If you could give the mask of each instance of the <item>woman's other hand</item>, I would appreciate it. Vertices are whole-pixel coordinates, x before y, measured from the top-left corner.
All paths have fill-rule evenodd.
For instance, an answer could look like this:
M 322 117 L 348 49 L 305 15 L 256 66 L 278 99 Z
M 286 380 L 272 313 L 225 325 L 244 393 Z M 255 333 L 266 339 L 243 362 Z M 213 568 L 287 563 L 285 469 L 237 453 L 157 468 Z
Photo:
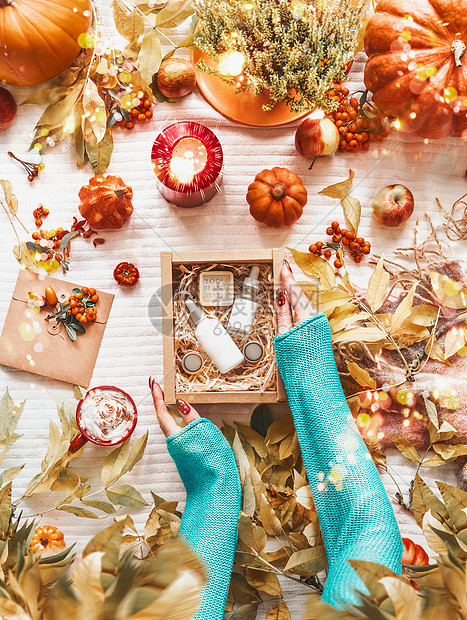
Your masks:
M 151 377 L 149 377 L 149 385 L 152 395 L 156 412 L 156 416 L 160 427 L 165 436 L 167 437 L 180 430 L 180 427 L 168 410 L 165 403 L 163 391 L 158 383 Z M 187 424 L 192 421 L 200 417 L 196 410 L 190 405 L 184 401 L 177 399 L 177 406 L 182 418 Z
M 294 325 L 306 320 L 319 313 L 313 304 L 296 281 L 292 273 L 292 269 L 287 261 L 284 262 L 281 272 L 282 285 L 276 292 L 275 306 L 278 326 L 278 334 L 283 334 L 290 330 Z

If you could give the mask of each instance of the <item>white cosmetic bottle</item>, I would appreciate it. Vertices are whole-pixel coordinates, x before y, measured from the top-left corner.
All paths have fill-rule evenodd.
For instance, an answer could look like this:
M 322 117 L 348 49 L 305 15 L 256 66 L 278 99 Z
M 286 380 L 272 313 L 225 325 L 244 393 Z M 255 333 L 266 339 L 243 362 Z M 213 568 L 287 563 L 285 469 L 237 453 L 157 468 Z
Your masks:
M 235 368 L 244 361 L 244 356 L 234 342 L 218 319 L 209 317 L 191 299 L 187 299 L 185 303 L 189 311 L 191 319 L 195 325 L 195 335 L 198 341 L 206 353 L 211 359 L 221 373 L 225 374 Z
M 254 265 L 251 270 L 249 276 L 244 279 L 242 293 L 236 297 L 232 309 L 227 330 L 233 335 L 246 338 L 251 332 L 258 305 L 258 291 L 260 284 L 258 278 L 260 270 L 258 265 Z

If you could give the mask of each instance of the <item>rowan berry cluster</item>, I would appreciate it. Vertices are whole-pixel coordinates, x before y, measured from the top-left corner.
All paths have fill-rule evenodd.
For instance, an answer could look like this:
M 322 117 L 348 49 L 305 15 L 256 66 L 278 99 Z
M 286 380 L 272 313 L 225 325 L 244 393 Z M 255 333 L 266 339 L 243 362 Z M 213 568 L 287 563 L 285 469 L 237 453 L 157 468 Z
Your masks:
M 381 141 L 388 136 L 389 121 L 385 114 L 366 102 L 365 92 L 361 98 L 351 97 L 349 89 L 339 84 L 335 84 L 330 94 L 339 104 L 338 108 L 329 115 L 330 120 L 335 123 L 341 137 L 339 145 L 339 151 L 343 152 L 347 151 L 354 152 L 361 150 L 368 150 L 372 141 Z
M 339 250 L 350 255 L 350 256 L 355 263 L 360 263 L 363 257 L 371 252 L 371 244 L 362 237 L 358 236 L 355 232 L 345 229 L 341 229 L 338 222 L 334 221 L 326 230 L 327 235 L 332 237 L 331 242 L 326 243 L 319 241 L 309 246 L 309 253 L 321 256 L 328 260 L 331 258 L 334 251 L 336 255 L 333 266 L 337 269 L 344 267 L 339 256 Z
M 94 288 L 83 287 L 80 289 L 74 289 L 73 293 L 69 298 L 68 302 L 69 308 L 69 313 L 73 315 L 79 323 L 83 324 L 95 321 L 97 317 L 97 310 L 95 306 L 99 299 L 99 297 Z
M 151 110 L 152 104 L 151 99 L 142 91 L 132 93 L 132 103 L 134 107 L 129 112 L 129 119 L 124 118 L 117 123 L 119 125 L 129 130 L 134 128 L 136 122 L 145 122 L 153 117 L 153 114 Z
M 33 210 L 33 216 L 35 219 L 35 225 L 39 228 L 43 223 L 43 219 L 47 217 L 50 213 L 49 209 L 45 208 L 44 208 L 42 204 L 39 204 L 37 208 Z

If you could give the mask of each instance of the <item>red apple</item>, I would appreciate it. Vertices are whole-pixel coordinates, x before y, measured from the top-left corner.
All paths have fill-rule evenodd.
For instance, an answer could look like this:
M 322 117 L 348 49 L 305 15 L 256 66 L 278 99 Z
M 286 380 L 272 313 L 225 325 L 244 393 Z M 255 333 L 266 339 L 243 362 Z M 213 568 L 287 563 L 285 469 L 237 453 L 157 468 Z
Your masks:
M 194 67 L 189 61 L 178 58 L 169 58 L 161 63 L 157 76 L 157 80 L 158 86 L 163 95 L 169 98 L 180 98 L 192 92 L 196 84 L 196 76 Z
M 306 158 L 312 158 L 318 156 L 326 156 L 334 153 L 338 150 L 340 136 L 338 130 L 333 122 L 327 118 L 315 119 L 308 118 L 301 123 L 296 132 L 295 139 L 295 147 L 299 154 Z
M 17 106 L 12 94 L 7 90 L 0 87 L 0 130 L 8 128 L 12 123 L 16 116 L 17 110 Z
M 397 227 L 407 221 L 412 214 L 414 209 L 414 197 L 411 191 L 406 187 L 402 185 L 390 185 L 381 189 L 376 195 L 373 200 L 372 207 L 374 216 L 377 221 L 384 226 L 391 227 Z

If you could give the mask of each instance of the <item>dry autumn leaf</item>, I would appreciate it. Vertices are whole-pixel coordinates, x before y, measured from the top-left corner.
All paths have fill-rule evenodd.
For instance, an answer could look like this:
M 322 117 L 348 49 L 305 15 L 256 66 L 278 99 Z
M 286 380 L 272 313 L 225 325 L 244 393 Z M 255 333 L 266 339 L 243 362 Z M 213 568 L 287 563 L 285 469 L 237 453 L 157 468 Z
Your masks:
M 332 198 L 340 199 L 344 214 L 348 223 L 353 231 L 357 232 L 360 221 L 361 213 L 361 206 L 360 201 L 349 194 L 355 174 L 352 170 L 349 170 L 349 176 L 346 180 L 329 186 L 320 191 L 319 193 Z
M 291 620 L 291 615 L 289 610 L 284 600 L 281 600 L 278 606 L 272 608 L 267 612 L 266 616 L 266 620 Z
M 404 456 L 411 461 L 419 463 L 420 459 L 418 452 L 411 442 L 405 438 L 401 437 L 398 437 L 393 440 L 395 445 Z
M 324 259 L 316 255 L 308 253 L 300 252 L 291 248 L 287 248 L 291 252 L 298 267 L 306 274 L 317 279 L 322 287 L 329 290 L 335 287 L 336 283 L 335 272 L 329 263 Z
M 377 386 L 376 381 L 370 375 L 367 371 L 359 366 L 354 362 L 345 361 L 350 374 L 352 377 L 361 387 L 375 389 Z
M 0 179 L 0 185 L 3 189 L 4 195 L 5 200 L 10 210 L 13 215 L 17 215 L 18 209 L 18 200 L 16 196 L 13 192 L 12 183 L 8 180 Z
M 146 89 L 150 91 L 153 76 L 159 69 L 162 59 L 161 43 L 155 30 L 152 30 L 145 34 L 141 42 L 140 51 L 138 57 L 138 67 L 143 84 Z
M 435 271 L 430 271 L 429 275 L 433 289 L 435 294 L 442 304 L 450 308 L 457 309 L 464 309 L 467 305 L 467 289 L 463 287 L 461 283 Z
M 384 268 L 384 255 L 382 255 L 377 264 L 374 272 L 370 278 L 367 293 L 367 300 L 373 312 L 377 312 L 381 307 L 386 299 L 388 283 L 390 278 L 389 274 Z
M 410 315 L 412 308 L 415 293 L 418 283 L 414 283 L 409 291 L 399 304 L 391 318 L 390 331 L 391 334 L 395 334 L 402 326 L 405 321 Z

